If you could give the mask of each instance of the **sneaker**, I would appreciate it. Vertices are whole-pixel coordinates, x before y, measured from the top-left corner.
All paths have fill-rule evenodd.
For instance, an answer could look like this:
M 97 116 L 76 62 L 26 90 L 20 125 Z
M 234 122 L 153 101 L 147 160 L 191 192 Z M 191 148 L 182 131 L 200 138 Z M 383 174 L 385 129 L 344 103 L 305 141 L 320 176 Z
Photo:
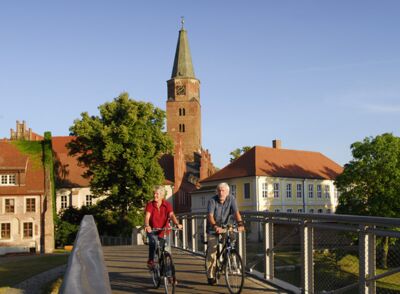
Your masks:
M 211 285 L 215 285 L 216 283 L 216 279 L 214 278 L 208 278 L 208 284 Z
M 154 265 L 154 260 L 148 260 L 147 262 L 147 266 L 149 269 L 153 269 Z

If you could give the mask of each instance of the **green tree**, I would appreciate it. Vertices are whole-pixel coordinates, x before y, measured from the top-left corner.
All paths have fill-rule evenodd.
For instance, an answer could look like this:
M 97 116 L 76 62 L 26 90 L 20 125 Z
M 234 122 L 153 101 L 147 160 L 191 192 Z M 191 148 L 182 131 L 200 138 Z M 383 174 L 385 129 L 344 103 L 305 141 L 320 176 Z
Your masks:
M 340 193 L 339 202 L 336 212 L 342 214 L 346 214 L 387 217 L 400 217 L 400 138 L 387 133 L 374 137 L 367 137 L 361 142 L 356 142 L 351 145 L 353 158 L 349 163 L 345 165 L 343 173 L 337 177 L 335 183 Z M 385 238 L 382 243 L 384 252 L 383 267 L 387 266 L 387 257 L 389 238 Z
M 243 154 L 252 148 L 253 147 L 247 146 L 245 146 L 241 148 L 237 148 L 231 152 L 230 151 L 231 159 L 230 157 L 230 162 L 232 162 L 238 158 Z
M 70 129 L 71 135 L 77 136 L 69 145 L 70 155 L 77 156 L 79 162 L 88 168 L 84 176 L 90 178 L 90 186 L 94 196 L 108 195 L 106 199 L 102 201 L 102 208 L 112 210 L 119 218 L 120 228 L 136 218 L 131 215 L 139 215 L 146 201 L 150 199 L 153 185 L 162 183 L 164 178 L 163 171 L 158 162 L 160 155 L 171 152 L 173 144 L 169 136 L 163 131 L 165 116 L 165 112 L 149 103 L 135 101 L 129 98 L 128 93 L 123 93 L 112 101 L 99 106 L 100 116 L 89 116 L 88 112 L 81 113 L 81 119 L 74 120 L 74 124 Z

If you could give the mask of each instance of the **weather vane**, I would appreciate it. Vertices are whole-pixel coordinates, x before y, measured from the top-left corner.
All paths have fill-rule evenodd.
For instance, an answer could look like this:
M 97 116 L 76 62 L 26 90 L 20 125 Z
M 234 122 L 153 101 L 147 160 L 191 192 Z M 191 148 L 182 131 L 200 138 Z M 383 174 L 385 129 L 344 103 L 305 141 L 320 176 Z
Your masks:
M 184 21 L 184 16 L 181 16 L 181 27 L 182 25 L 181 29 L 183 30 L 184 29 L 184 25 L 185 19 Z

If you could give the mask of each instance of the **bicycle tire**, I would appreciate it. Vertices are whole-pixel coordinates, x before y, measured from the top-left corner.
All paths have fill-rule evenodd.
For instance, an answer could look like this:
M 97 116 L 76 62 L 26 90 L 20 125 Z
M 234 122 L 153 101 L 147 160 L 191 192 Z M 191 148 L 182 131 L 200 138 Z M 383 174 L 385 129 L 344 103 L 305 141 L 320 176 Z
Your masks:
M 225 256 L 224 264 L 224 268 L 226 283 L 230 293 L 233 294 L 238 294 L 242 292 L 244 281 L 244 272 L 242 260 L 239 254 L 235 251 L 231 251 L 230 253 Z
M 175 282 L 176 282 L 175 269 L 175 268 L 172 257 L 169 252 L 165 252 L 164 255 L 164 273 L 163 271 L 164 281 L 165 293 L 168 294 L 174 294 L 176 285 Z

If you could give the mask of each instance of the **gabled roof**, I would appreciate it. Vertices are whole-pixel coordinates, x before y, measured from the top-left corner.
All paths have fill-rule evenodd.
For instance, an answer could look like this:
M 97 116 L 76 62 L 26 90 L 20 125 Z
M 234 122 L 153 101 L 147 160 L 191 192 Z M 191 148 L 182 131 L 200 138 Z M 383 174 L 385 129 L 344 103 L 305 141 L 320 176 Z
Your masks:
M 201 183 L 241 177 L 256 176 L 282 177 L 291 178 L 324 179 L 334 179 L 344 170 L 341 166 L 322 154 L 318 152 L 282 149 L 259 146 L 255 146 L 231 163 L 211 176 L 201 181 Z
M 63 188 L 72 187 L 89 187 L 89 179 L 82 176 L 87 169 L 87 168 L 79 164 L 77 157 L 68 155 L 69 150 L 66 145 L 75 138 L 72 136 L 56 136 L 52 138 L 52 146 L 55 157 L 55 174 L 58 188 L 65 187 Z
M 33 195 L 44 194 L 45 187 L 44 186 L 44 168 L 43 163 L 32 155 L 21 152 L 13 141 L 0 141 L 0 173 L 19 173 L 21 178 L 19 184 L 16 186 L 0 186 L 0 195 L 12 196 L 15 195 Z M 41 144 L 39 141 L 37 144 Z
M 173 68 L 171 78 L 177 78 L 184 77 L 195 78 L 191 56 L 188 39 L 186 31 L 182 28 L 179 32 L 179 35 L 176 50 Z
M 28 156 L 27 154 L 23 154 L 19 152 L 15 145 L 12 144 L 12 141 L 0 141 L 0 170 L 25 170 L 27 167 Z

